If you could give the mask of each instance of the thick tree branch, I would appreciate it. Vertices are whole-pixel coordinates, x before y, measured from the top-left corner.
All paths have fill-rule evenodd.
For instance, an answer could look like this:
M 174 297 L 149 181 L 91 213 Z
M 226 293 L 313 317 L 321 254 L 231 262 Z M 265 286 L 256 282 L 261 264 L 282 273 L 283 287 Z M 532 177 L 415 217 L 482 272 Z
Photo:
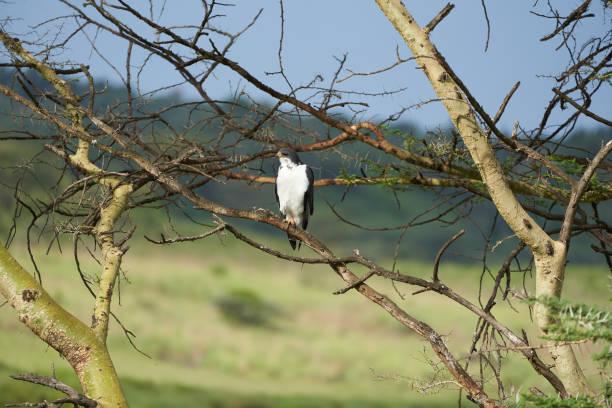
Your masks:
M 493 122 L 461 83 L 424 32 L 399 0 L 376 0 L 378 5 L 403 38 L 406 44 L 417 58 L 417 61 L 444 105 L 452 121 L 466 145 L 499 212 L 510 227 L 519 238 L 528 245 L 534 255 L 536 267 L 536 295 L 560 296 L 564 275 L 566 248 L 564 243 L 552 240 L 544 230 L 531 218 L 520 204 L 509 185 L 503 169 L 495 155 L 484 132 L 480 127 L 470 107 L 472 105 L 496 136 L 503 140 L 507 138 L 497 130 Z M 563 363 L 559 365 L 562 380 L 570 394 L 591 394 L 591 391 L 571 349 L 567 346 L 559 348 L 559 356 Z M 537 308 L 536 314 L 540 328 L 545 330 L 551 318 L 548 308 Z M 534 158 L 546 163 L 548 167 L 554 170 L 554 166 L 536 152 L 526 149 L 525 153 L 534 154 Z M 557 170 L 559 175 L 567 177 L 563 171 Z M 463 98 L 464 94 L 468 98 L 469 104 Z M 509 140 L 511 146 L 516 144 Z
M 113 364 L 104 345 L 96 336 L 91 329 L 56 303 L 31 275 L 23 269 L 1 244 L 0 246 L 0 293 L 16 311 L 20 320 L 40 338 L 60 353 L 71 365 L 79 378 L 84 394 L 97 402 L 103 408 L 127 407 Z
M 357 289 L 374 275 L 380 276 L 395 281 L 417 286 L 429 291 L 433 291 L 451 299 L 469 310 L 494 327 L 512 343 L 516 350 L 521 352 L 539 374 L 545 377 L 560 395 L 567 396 L 563 383 L 537 355 L 533 349 L 518 336 L 499 322 L 487 311 L 481 309 L 458 294 L 439 281 L 430 282 L 423 279 L 390 271 L 356 253 L 349 257 L 337 258 L 319 250 L 325 246 L 313 236 L 298 228 L 293 228 L 291 232 L 298 239 L 321 255 L 321 258 L 302 258 L 288 255 L 268 247 L 247 237 L 232 226 L 219 219 L 220 225 L 230 232 L 237 238 L 257 249 L 282 259 L 300 263 L 326 263 L 334 268 L 338 265 L 342 266 L 351 263 L 357 263 L 366 267 L 370 270 L 364 277 L 353 280 L 344 288 L 333 293 L 340 294 L 352 289 Z M 270 222 L 275 217 L 269 214 Z
M 106 341 L 110 311 L 110 306 L 114 285 L 118 275 L 123 251 L 114 244 L 113 233 L 115 221 L 120 217 L 124 210 L 129 196 L 133 189 L 132 184 L 123 184 L 122 179 L 116 176 L 103 175 L 96 180 L 111 190 L 113 197 L 108 205 L 100 209 L 100 220 L 96 228 L 97 239 L 101 247 L 104 260 L 103 269 L 100 279 L 98 294 L 96 298 L 92 320 L 92 327 L 102 342 Z M 16 41 L 0 30 L 0 39 L 12 52 L 32 65 L 42 76 L 52 84 L 65 103 L 66 107 L 66 115 L 71 121 L 69 129 L 79 135 L 87 134 L 82 121 L 83 113 L 69 84 L 58 76 L 56 72 L 40 61 L 27 51 Z M 63 155 L 73 165 L 82 170 L 89 176 L 104 173 L 101 169 L 89 160 L 90 140 L 95 139 L 88 134 L 87 138 L 79 137 L 77 152 L 71 156 Z
M 23 50 L 20 42 L 3 33 L 2 38 L 14 59 L 23 93 L 0 84 L 0 92 L 26 107 L 30 116 L 57 126 L 55 142 L 44 147 L 64 160 L 58 187 L 77 170 L 85 177 L 72 182 L 58 200 L 43 210 L 31 210 L 34 220 L 45 214 L 59 215 L 83 223 L 61 231 L 93 234 L 106 258 L 94 311 L 93 328 L 101 344 L 106 338 L 110 301 L 124 249 L 113 238 L 114 226 L 125 209 L 146 205 L 181 211 L 190 219 L 192 205 L 215 216 L 219 225 L 195 237 L 162 238 L 157 245 L 205 238 L 223 231 L 269 255 L 294 262 L 329 265 L 345 282 L 337 294 L 356 290 L 426 340 L 471 400 L 482 406 L 496 406 L 473 375 L 463 371 L 435 331 L 370 286 L 379 276 L 443 295 L 477 315 L 482 325 L 472 349 L 480 337 L 481 351 L 488 350 L 487 335 L 497 336 L 525 357 L 562 397 L 589 390 L 580 377 L 579 368 L 569 347 L 549 346 L 556 354 L 559 377 L 540 360 L 528 342 L 503 326 L 490 314 L 505 276 L 506 296 L 510 285 L 510 263 L 524 246 L 529 246 L 536 260 L 536 293 L 560 297 L 566 256 L 572 231 L 589 229 L 596 237 L 603 228 L 594 209 L 596 224 L 587 224 L 588 213 L 578 206 L 578 202 L 598 202 L 612 197 L 612 189 L 587 189 L 595 168 L 606 167 L 603 155 L 597 163 L 585 162 L 587 170 L 577 182 L 548 155 L 557 148 L 556 133 L 548 136 L 547 144 L 526 143 L 502 133 L 496 126 L 519 83 L 510 90 L 492 120 L 429 40 L 430 33 L 454 8 L 450 3 L 422 30 L 398 0 L 377 0 L 414 55 L 397 61 L 416 60 L 437 93 L 435 100 L 443 102 L 457 131 L 449 142 L 445 131 L 429 139 L 407 138 L 402 141 L 372 122 L 353 123 L 329 112 L 330 108 L 354 102 L 329 103 L 335 89 L 340 69 L 327 88 L 311 83 L 287 92 L 272 88 L 246 70 L 243 61 L 228 59 L 230 46 L 254 21 L 237 34 L 218 31 L 211 25 L 213 7 L 203 3 L 206 13 L 199 26 L 165 27 L 127 1 L 78 3 L 60 0 L 74 10 L 79 30 L 90 25 L 128 43 L 125 70 L 127 99 L 100 112 L 95 84 L 86 67 L 81 70 L 89 83 L 89 94 L 75 96 L 68 82 L 60 78 L 52 62 L 40 60 Z M 384 154 L 376 178 L 362 175 L 316 180 L 316 186 L 390 185 L 394 195 L 406 185 L 457 189 L 447 212 L 464 202 L 468 212 L 478 196 L 493 201 L 521 241 L 499 271 L 486 307 L 475 306 L 442 283 L 437 271 L 443 250 L 436 257 L 432 282 L 381 267 L 355 252 L 351 257 L 336 257 L 322 242 L 298 227 L 289 226 L 269 211 L 231 208 L 209 199 L 200 187 L 210 181 L 226 184 L 225 178 L 255 183 L 275 183 L 274 177 L 266 177 L 267 161 L 279 147 L 290 147 L 298 151 L 326 151 L 343 155 L 346 142 L 370 152 L 370 147 Z M 144 52 L 152 58 L 158 57 L 181 75 L 181 85 L 193 86 L 202 101 L 178 103 L 159 109 L 148 103 L 138 88 L 131 89 L 133 54 Z M 254 241 L 217 216 L 243 218 L 276 227 L 313 250 L 317 256 L 300 258 Z M 559 80 L 564 86 L 575 78 L 576 88 L 554 96 L 550 111 L 571 92 L 581 91 L 586 104 L 560 127 L 571 126 L 581 113 L 587 114 L 591 93 L 586 87 L 592 79 L 581 80 L 584 70 L 596 72 L 606 65 L 593 60 L 599 53 L 589 50 L 589 66 L 576 62 Z M 208 94 L 206 81 L 219 67 L 248 85 L 233 101 L 212 99 Z M 526 212 L 564 222 L 558 242 Z M 251 85 L 275 99 L 272 107 L 242 98 Z M 39 85 L 18 69 L 34 67 L 54 89 Z M 501 166 L 496 155 L 502 147 L 516 159 L 511 166 Z M 551 315 L 538 306 L 536 317 L 540 328 L 551 322 Z M 368 269 L 359 277 L 348 268 L 356 263 Z M 83 187 L 78 203 L 65 199 Z M 176 127 L 173 115 L 184 113 L 186 120 Z M 556 204 L 547 209 L 535 198 L 544 198 Z M 282 74 L 286 79 L 281 59 L 282 33 L 278 55 Z M 128 24 L 124 19 L 126 13 L 141 25 Z M 558 203 L 569 203 L 564 215 L 560 214 Z M 198 45 L 199 38 L 210 33 L 209 42 Z M 502 387 L 498 370 L 487 360 Z M 26 206 L 16 192 L 17 204 Z M 453 199 L 469 192 L 465 200 Z M 90 189 L 98 183 L 106 189 Z M 466 146 L 473 160 L 464 155 Z M 607 49 L 596 43 L 592 49 Z M 125 169 L 114 173 L 104 169 Z M 601 251 L 607 250 L 602 237 Z M 89 97 L 89 106 L 80 103 Z M 281 25 L 284 20 L 281 2 Z

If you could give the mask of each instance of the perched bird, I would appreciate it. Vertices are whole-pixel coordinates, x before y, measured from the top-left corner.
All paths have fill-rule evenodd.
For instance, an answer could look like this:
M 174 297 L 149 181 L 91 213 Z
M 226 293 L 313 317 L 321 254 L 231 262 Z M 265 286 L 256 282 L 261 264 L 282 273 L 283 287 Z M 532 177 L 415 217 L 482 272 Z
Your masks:
M 280 212 L 285 216 L 285 221 L 290 225 L 297 225 L 305 230 L 308 224 L 309 216 L 313 214 L 313 197 L 314 177 L 312 169 L 307 165 L 301 162 L 297 154 L 294 150 L 287 148 L 281 148 L 277 154 L 280 162 L 275 185 L 275 193 Z M 296 250 L 296 242 L 288 233 L 289 241 L 292 248 Z

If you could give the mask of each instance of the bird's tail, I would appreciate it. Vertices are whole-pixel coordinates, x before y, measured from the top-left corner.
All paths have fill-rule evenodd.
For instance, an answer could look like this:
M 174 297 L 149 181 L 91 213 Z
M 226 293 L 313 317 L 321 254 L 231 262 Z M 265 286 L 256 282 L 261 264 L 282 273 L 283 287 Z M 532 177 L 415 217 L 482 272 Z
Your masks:
M 287 231 L 287 235 L 289 239 L 289 242 L 293 250 L 297 249 L 296 248 L 296 240 L 292 238 L 292 236 Z M 301 247 L 301 243 L 300 241 L 300 245 Z

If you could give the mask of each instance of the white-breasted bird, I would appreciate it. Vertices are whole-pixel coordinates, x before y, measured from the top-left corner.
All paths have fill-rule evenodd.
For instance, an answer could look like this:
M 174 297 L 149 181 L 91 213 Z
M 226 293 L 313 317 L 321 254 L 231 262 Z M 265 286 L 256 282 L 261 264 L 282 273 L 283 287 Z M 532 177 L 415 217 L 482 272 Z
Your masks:
M 313 198 L 314 176 L 312 169 L 307 165 L 301 162 L 297 154 L 294 150 L 287 148 L 281 148 L 277 154 L 280 162 L 275 185 L 275 193 L 281 214 L 285 215 L 285 221 L 290 225 L 297 225 L 305 230 L 308 224 L 309 216 L 313 214 Z M 289 241 L 294 250 L 296 247 L 296 242 L 288 233 Z

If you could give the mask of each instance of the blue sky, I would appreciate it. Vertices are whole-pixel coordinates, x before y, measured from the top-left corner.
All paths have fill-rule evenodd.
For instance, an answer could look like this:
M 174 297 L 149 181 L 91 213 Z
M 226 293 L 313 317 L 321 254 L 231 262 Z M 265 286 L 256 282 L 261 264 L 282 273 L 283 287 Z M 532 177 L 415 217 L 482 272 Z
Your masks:
M 538 18 L 529 11 L 546 12 L 546 4 L 541 2 L 539 9 L 532 9 L 533 2 L 486 1 L 491 27 L 491 34 L 488 51 L 484 52 L 487 28 L 480 0 L 464 0 L 456 2 L 456 7 L 431 35 L 432 40 L 453 68 L 489 113 L 494 115 L 503 98 L 517 80 L 521 85 L 501 121 L 503 129 L 509 129 L 517 119 L 527 129 L 537 127 L 556 82 L 548 75 L 560 73 L 568 62 L 565 49 L 555 51 L 559 39 L 541 43 L 538 39 L 554 30 L 554 20 Z M 372 0 L 284 0 L 285 22 L 282 58 L 288 78 L 294 86 L 305 85 L 319 73 L 324 79 L 321 86 L 327 86 L 337 68 L 336 57 L 347 55 L 346 68 L 359 72 L 369 72 L 385 67 L 396 61 L 396 46 L 403 58 L 410 56 L 400 37 Z M 289 88 L 280 77 L 265 73 L 278 71 L 278 42 L 280 35 L 280 7 L 278 1 L 237 0 L 236 6 L 221 10 L 228 16 L 218 18 L 217 24 L 229 31 L 237 31 L 262 9 L 262 13 L 256 24 L 245 33 L 228 55 L 265 83 L 288 93 Z M 408 62 L 378 76 L 352 78 L 340 84 L 338 88 L 372 93 L 407 88 L 403 92 L 386 97 L 367 98 L 371 108 L 358 119 L 381 120 L 404 107 L 414 105 L 435 97 L 423 73 L 415 69 L 415 63 Z M 4 26 L 24 39 L 32 24 L 54 16 L 69 14 L 68 9 L 60 3 L 49 0 L 18 0 L 0 5 L 4 15 L 18 18 Z M 116 80 L 118 74 L 91 50 L 84 36 L 78 36 L 58 58 L 89 64 L 95 77 Z M 177 25 L 199 24 L 202 14 L 199 0 L 166 1 L 161 22 Z M 172 66 L 153 59 L 142 72 L 140 86 L 145 91 L 180 81 Z M 428 129 L 450 123 L 440 103 L 431 103 L 405 112 L 403 119 L 415 122 Z M 127 44 L 89 29 L 89 34 L 105 58 L 123 70 Z M 207 90 L 214 97 L 222 98 L 229 93 L 249 86 L 222 69 L 217 76 L 207 81 Z M 404 1 L 419 25 L 424 25 L 445 5 L 445 1 Z M 611 11 L 602 11 L 601 2 L 594 2 L 592 7 L 597 16 L 581 23 L 582 39 L 608 28 Z M 604 115 L 609 114 L 612 98 L 611 86 L 605 86 L 593 104 L 592 111 Z M 570 11 L 579 4 L 574 1 L 557 1 L 566 8 L 562 13 Z M 148 1 L 139 0 L 130 3 L 148 13 Z M 196 95 L 186 88 L 176 91 L 186 98 L 195 99 Z M 582 118 L 581 125 L 591 127 L 597 125 L 592 119 Z M 160 14 L 163 2 L 154 2 L 154 15 Z M 144 54 L 135 54 L 134 66 L 144 60 Z M 343 100 L 360 100 L 347 95 Z M 553 117 L 552 123 L 560 122 L 559 117 Z M 151 33 L 150 29 L 142 27 L 142 32 Z M 53 22 L 48 28 L 59 25 Z

